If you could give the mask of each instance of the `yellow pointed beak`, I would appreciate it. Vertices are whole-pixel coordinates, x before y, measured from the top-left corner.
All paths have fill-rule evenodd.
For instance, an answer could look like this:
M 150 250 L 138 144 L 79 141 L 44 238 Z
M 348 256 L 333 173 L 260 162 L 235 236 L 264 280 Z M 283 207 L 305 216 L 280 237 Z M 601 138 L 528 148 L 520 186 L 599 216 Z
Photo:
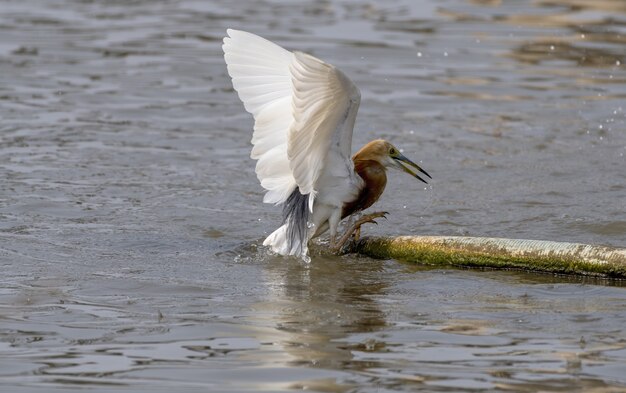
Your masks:
M 428 178 L 433 179 L 425 170 L 423 170 L 420 166 L 413 162 L 402 154 L 398 154 L 396 157 L 392 157 L 396 162 L 398 167 L 407 173 L 425 183 L 428 183 L 415 172 L 411 169 L 414 169 L 422 173 L 428 177 Z

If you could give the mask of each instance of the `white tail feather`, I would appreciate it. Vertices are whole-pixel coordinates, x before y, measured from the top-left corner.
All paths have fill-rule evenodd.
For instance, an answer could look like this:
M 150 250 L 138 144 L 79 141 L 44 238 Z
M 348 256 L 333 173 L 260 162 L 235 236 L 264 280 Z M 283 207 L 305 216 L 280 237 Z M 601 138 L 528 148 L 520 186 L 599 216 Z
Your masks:
M 264 240 L 263 245 L 268 246 L 276 253 L 282 255 L 291 255 L 306 258 L 308 253 L 308 248 L 307 244 L 301 244 L 299 240 L 293 243 L 289 249 L 289 242 L 287 236 L 287 230 L 288 224 L 284 224 L 272 233 Z M 308 237 L 304 239 L 306 243 Z

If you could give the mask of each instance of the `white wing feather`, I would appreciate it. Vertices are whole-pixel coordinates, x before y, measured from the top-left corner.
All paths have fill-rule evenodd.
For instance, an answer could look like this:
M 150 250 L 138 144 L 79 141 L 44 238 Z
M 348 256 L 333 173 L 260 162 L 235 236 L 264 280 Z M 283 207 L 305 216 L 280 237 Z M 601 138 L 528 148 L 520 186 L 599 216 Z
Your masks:
M 340 154 L 348 164 L 347 168 L 352 168 L 351 149 L 352 130 L 360 101 L 360 93 L 354 84 L 340 71 L 333 66 L 305 53 L 297 52 L 290 68 L 292 76 L 294 121 L 289 131 L 288 146 L 288 155 L 292 172 L 302 194 L 309 194 L 309 207 L 312 211 L 313 202 L 317 191 L 317 182 L 322 173 L 329 151 L 333 150 Z M 348 172 L 343 177 L 350 177 Z
M 250 33 L 229 29 L 223 45 L 228 71 L 233 81 L 233 85 L 248 112 L 254 116 L 255 122 L 251 158 L 257 159 L 256 172 L 261 184 L 267 191 L 263 202 L 270 203 L 283 203 L 297 185 L 302 194 L 309 194 L 309 207 L 311 211 L 317 190 L 317 182 L 322 173 L 328 152 L 332 149 L 350 163 L 352 131 L 360 100 L 360 93 L 354 84 L 338 69 L 312 56 L 300 52 L 292 53 L 269 41 Z
M 267 191 L 263 202 L 279 204 L 285 201 L 297 185 L 289 167 L 287 152 L 288 130 L 293 120 L 291 105 L 292 97 L 292 87 L 289 67 L 293 59 L 292 53 L 269 41 L 250 33 L 229 29 L 223 43 L 224 56 L 234 87 L 243 103 L 246 110 L 252 114 L 255 120 L 252 142 L 254 146 L 250 157 L 258 160 L 256 167 L 257 176 L 262 185 Z

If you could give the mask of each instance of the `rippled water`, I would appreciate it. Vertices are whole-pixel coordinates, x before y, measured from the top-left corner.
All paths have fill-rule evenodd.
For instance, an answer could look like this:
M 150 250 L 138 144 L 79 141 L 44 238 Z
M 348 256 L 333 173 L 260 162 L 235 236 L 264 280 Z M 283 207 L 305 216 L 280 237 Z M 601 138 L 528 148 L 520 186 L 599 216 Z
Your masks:
M 308 51 L 341 67 L 360 87 L 363 98 L 355 133 L 355 148 L 376 137 L 389 138 L 434 177 L 429 188 L 401 174 L 392 174 L 386 193 L 376 208 L 390 211 L 390 219 L 365 231 L 378 234 L 439 234 L 544 239 L 626 246 L 626 3 L 621 0 L 465 0 L 280 2 L 166 1 L 5 0 L 0 7 L 0 304 L 0 391 L 20 392 L 89 389 L 100 391 L 282 391 L 302 389 L 325 392 L 440 391 L 626 391 L 626 291 L 621 282 L 491 271 L 443 270 L 352 256 L 334 257 L 317 250 L 310 265 L 269 255 L 258 245 L 280 222 L 279 210 L 261 203 L 262 192 L 248 157 L 252 121 L 232 91 L 221 54 L 221 40 L 228 26 L 254 31 L 291 48 Z

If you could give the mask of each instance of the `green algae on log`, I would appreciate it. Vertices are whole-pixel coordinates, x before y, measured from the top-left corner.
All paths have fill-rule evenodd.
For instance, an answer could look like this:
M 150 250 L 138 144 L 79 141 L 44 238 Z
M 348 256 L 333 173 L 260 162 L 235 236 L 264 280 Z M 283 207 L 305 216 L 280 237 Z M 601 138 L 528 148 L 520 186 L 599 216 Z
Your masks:
M 382 259 L 395 259 L 433 265 L 451 265 L 467 267 L 479 267 L 509 269 L 521 269 L 531 271 L 565 274 L 574 274 L 616 278 L 626 278 L 626 249 L 582 244 L 546 241 L 493 238 L 441 236 L 400 236 L 398 237 L 364 237 L 353 245 L 353 251 L 372 257 Z

